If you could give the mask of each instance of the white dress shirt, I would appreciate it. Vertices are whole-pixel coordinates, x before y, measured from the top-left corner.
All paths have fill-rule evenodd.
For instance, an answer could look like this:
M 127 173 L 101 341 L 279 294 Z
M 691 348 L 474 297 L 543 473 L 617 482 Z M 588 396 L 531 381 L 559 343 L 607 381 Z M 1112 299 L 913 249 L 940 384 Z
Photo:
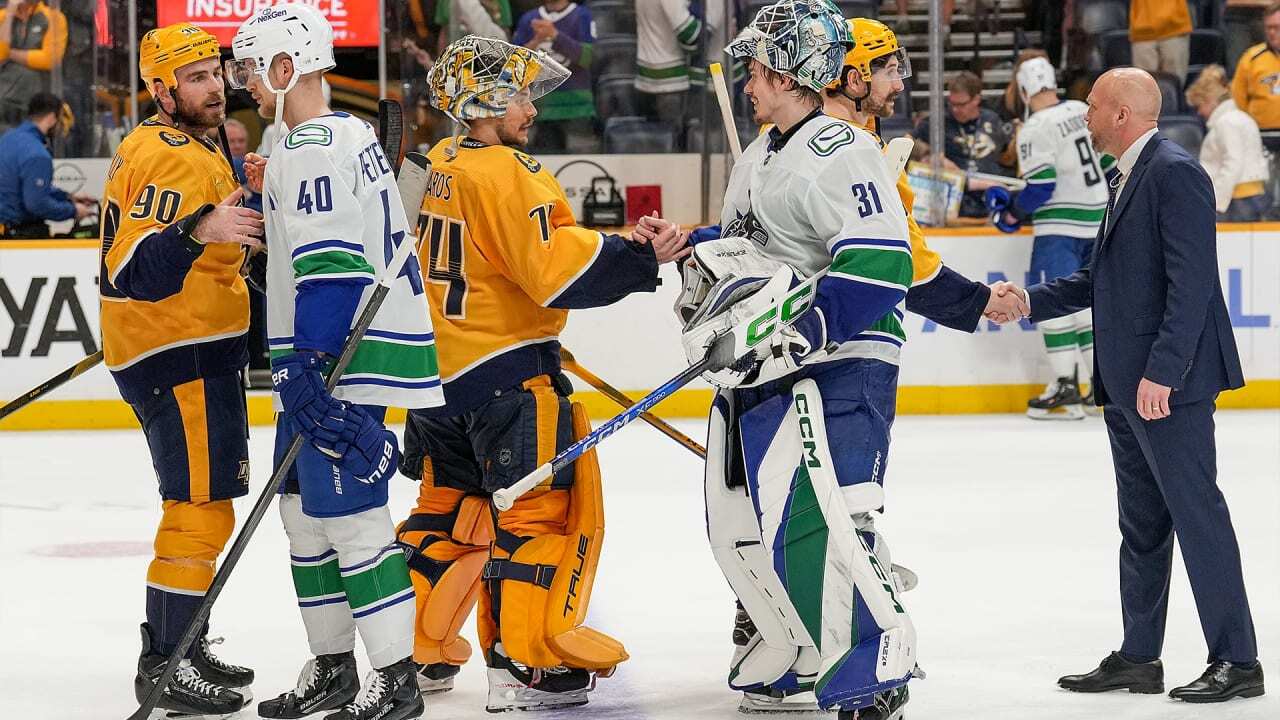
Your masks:
M 1201 147 L 1199 160 L 1212 180 L 1217 212 L 1221 213 L 1227 210 L 1237 186 L 1246 183 L 1268 180 L 1269 174 L 1268 164 L 1264 151 L 1258 126 L 1252 117 L 1238 108 L 1233 100 L 1227 99 L 1217 106 L 1207 120 L 1208 132 Z

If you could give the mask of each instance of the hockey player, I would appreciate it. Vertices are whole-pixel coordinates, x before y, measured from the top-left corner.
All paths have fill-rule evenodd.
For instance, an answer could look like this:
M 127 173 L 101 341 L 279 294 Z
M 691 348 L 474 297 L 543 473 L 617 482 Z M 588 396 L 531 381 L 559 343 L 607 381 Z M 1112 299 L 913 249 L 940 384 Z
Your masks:
M 1088 264 L 1099 223 L 1103 220 L 1108 198 L 1107 177 L 1115 159 L 1108 155 L 1096 156 L 1083 118 L 1088 106 L 1076 100 L 1059 101 L 1054 67 L 1045 58 L 1033 58 L 1021 64 L 1015 80 L 1030 115 L 1017 134 L 1020 173 L 1028 185 L 1014 196 L 1000 186 L 988 189 L 985 196 L 995 226 L 1005 232 L 1014 232 L 1028 219 L 1033 224 L 1034 236 L 1029 282 L 1041 283 L 1068 276 Z M 1034 419 L 1083 419 L 1085 405 L 1093 407 L 1092 396 L 1081 399 L 1080 380 L 1088 381 L 1093 365 L 1093 335 L 1090 311 L 1086 310 L 1070 316 L 1038 323 L 1054 378 L 1039 397 L 1028 400 L 1027 415 Z
M 887 717 L 905 702 L 905 686 L 914 671 L 915 634 L 888 569 L 869 548 L 876 544 L 872 515 L 883 505 L 883 479 L 903 335 L 898 306 L 912 282 L 912 253 L 905 213 L 874 135 L 822 113 L 822 91 L 837 79 L 852 42 L 846 22 L 827 0 L 784 0 L 765 8 L 726 50 L 750 65 L 748 89 L 758 122 L 776 126 L 749 146 L 732 170 L 721 219 L 726 237 L 698 245 L 686 276 L 686 351 L 691 361 L 700 360 L 709 344 L 726 333 L 760 332 L 761 324 L 734 325 L 774 306 L 777 318 L 796 313 L 795 298 L 777 307 L 776 285 L 822 273 L 808 307 L 789 328 L 774 329 L 754 367 L 721 370 L 708 378 L 719 387 L 710 418 L 706 488 L 708 532 L 714 555 L 757 632 L 734 656 L 728 682 L 736 689 L 770 688 L 770 694 L 744 695 L 743 711 L 806 709 L 813 703 L 863 717 Z M 734 303 L 755 280 L 765 279 L 763 290 Z
M 248 88 L 264 117 L 280 118 L 289 129 L 276 143 L 266 167 L 263 189 L 268 247 L 267 280 L 268 330 L 277 415 L 276 462 L 297 433 L 306 440 L 281 489 L 280 511 L 288 539 L 294 585 L 313 658 L 306 662 L 295 689 L 257 706 L 263 718 L 296 718 L 336 708 L 327 720 L 400 720 L 421 716 L 424 707 L 412 666 L 413 590 L 387 506 L 388 484 L 399 458 L 397 437 L 382 425 L 386 406 L 421 408 L 442 404 L 433 334 L 416 256 L 402 268 L 386 267 L 400 243 L 413 241 L 391 167 L 368 123 L 345 113 L 330 111 L 322 91 L 322 74 L 334 67 L 332 27 L 311 5 L 289 3 L 266 7 L 238 28 L 226 70 L 232 86 Z M 379 274 L 394 274 L 394 282 L 333 395 L 326 390 L 323 373 L 340 353 Z M 360 687 L 353 650 L 357 630 L 373 666 Z
M 466 137 L 443 140 L 428 153 L 434 167 L 419 222 L 422 269 L 427 277 L 432 319 L 441 339 L 440 364 L 447 404 L 444 409 L 410 411 L 402 473 L 422 481 L 418 507 L 398 528 L 417 593 L 417 629 L 414 652 L 424 690 L 446 691 L 472 648 L 458 633 L 478 600 L 477 629 L 489 684 L 487 709 L 492 712 L 583 705 L 598 676 L 608 676 L 628 655 L 620 642 L 583 624 L 599 556 L 604 525 L 599 468 L 593 451 L 501 513 L 491 505 L 491 492 L 513 484 L 590 430 L 584 408 L 567 400 L 572 386 L 560 370 L 558 337 L 570 309 L 608 305 L 634 292 L 651 292 L 658 286 L 658 265 L 685 256 L 685 239 L 674 225 L 649 218 L 628 239 L 578 227 L 565 194 L 549 170 L 523 151 L 536 112 L 533 101 L 558 86 L 568 71 L 542 52 L 470 35 L 449 45 L 428 75 L 432 104 L 466 127 Z
M 218 40 L 193 25 L 182 22 L 145 33 L 139 51 L 139 74 L 157 104 L 157 113 L 128 134 L 111 162 L 102 205 L 100 308 L 105 360 L 123 399 L 131 405 L 147 438 L 163 507 L 146 581 L 146 613 L 135 690 L 139 702 L 148 695 L 213 580 L 216 560 L 235 526 L 231 499 L 248 493 L 247 415 L 239 371 L 247 364 L 248 294 L 239 273 L 246 246 L 258 246 L 263 225 L 260 214 L 236 205 L 241 195 L 228 158 L 206 137 L 226 117 Z M 247 702 L 254 671 L 222 662 L 211 654 L 208 639 L 199 639 L 157 705 L 172 714 L 223 715 L 237 711 Z

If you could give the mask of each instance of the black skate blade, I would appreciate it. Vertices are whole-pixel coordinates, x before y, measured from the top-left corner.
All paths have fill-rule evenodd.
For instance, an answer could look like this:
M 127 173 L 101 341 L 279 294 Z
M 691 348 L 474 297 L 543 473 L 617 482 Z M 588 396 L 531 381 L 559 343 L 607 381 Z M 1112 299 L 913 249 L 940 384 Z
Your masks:
M 589 700 L 585 699 L 579 702 L 571 702 L 529 707 L 515 707 L 497 708 L 486 706 L 486 712 L 493 714 L 499 714 L 511 712 L 533 712 L 537 713 L 554 711 L 562 709 L 580 707 L 588 704 Z

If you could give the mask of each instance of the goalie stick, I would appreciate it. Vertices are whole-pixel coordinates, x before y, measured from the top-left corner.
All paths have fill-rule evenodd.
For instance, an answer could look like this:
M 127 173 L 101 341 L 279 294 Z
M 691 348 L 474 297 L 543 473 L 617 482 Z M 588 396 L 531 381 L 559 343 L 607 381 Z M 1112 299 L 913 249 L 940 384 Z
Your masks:
M 398 101 L 391 99 L 381 99 L 378 105 L 378 138 L 384 154 L 392 165 L 393 171 L 398 173 L 403 159 L 401 151 L 403 146 L 403 108 Z M 415 209 L 413 214 L 408 215 L 412 227 L 416 227 L 420 209 Z
M 295 434 L 279 465 L 260 494 L 235 540 L 226 554 L 200 604 L 152 689 L 129 720 L 147 720 L 173 677 L 180 663 L 202 630 L 212 607 L 277 493 L 280 484 L 299 453 L 304 439 L 300 434 Z M 331 394 L 354 356 L 357 346 L 372 322 L 415 244 L 411 239 L 407 238 L 400 243 L 346 341 L 332 371 L 326 380 L 326 388 Z M 425 193 L 431 165 L 424 155 L 410 152 L 396 180 L 407 215 L 411 207 L 416 217 Z
M 493 492 L 493 502 L 499 511 L 508 511 L 519 497 L 565 468 L 583 454 L 639 417 L 704 372 L 736 366 L 754 356 L 757 348 L 771 337 L 783 326 L 792 324 L 809 309 L 815 296 L 817 284 L 828 272 L 823 270 L 788 290 L 781 300 L 739 324 L 732 331 L 721 334 L 711 343 L 704 358 L 669 380 L 630 407 L 606 422 L 509 487 Z
M 732 157 L 735 162 L 740 158 L 742 151 L 740 140 L 737 132 L 722 66 L 718 63 L 712 63 L 709 67 L 709 71 L 712 78 L 712 82 L 721 114 L 725 132 L 728 138 L 728 143 Z

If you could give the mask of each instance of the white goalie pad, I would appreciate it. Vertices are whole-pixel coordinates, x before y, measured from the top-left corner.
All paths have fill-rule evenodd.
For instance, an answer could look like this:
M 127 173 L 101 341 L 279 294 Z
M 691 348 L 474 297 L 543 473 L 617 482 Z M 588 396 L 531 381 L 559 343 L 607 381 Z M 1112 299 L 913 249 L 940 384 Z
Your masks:
M 804 647 L 815 647 L 819 656 L 815 692 L 822 707 L 858 703 L 872 694 L 903 684 L 915 668 L 915 629 L 898 599 L 891 573 L 860 537 L 851 510 L 863 515 L 883 501 L 877 484 L 841 488 L 836 479 L 818 387 L 812 380 L 802 380 L 785 396 L 752 409 L 749 424 L 741 419 L 750 497 L 724 487 L 726 407 L 722 400 L 712 412 L 707 479 L 708 528 L 716 558 L 762 636 L 739 665 L 735 685 L 774 681 L 769 676 L 788 671 L 781 664 Z M 773 429 L 770 437 L 759 437 L 760 428 Z

